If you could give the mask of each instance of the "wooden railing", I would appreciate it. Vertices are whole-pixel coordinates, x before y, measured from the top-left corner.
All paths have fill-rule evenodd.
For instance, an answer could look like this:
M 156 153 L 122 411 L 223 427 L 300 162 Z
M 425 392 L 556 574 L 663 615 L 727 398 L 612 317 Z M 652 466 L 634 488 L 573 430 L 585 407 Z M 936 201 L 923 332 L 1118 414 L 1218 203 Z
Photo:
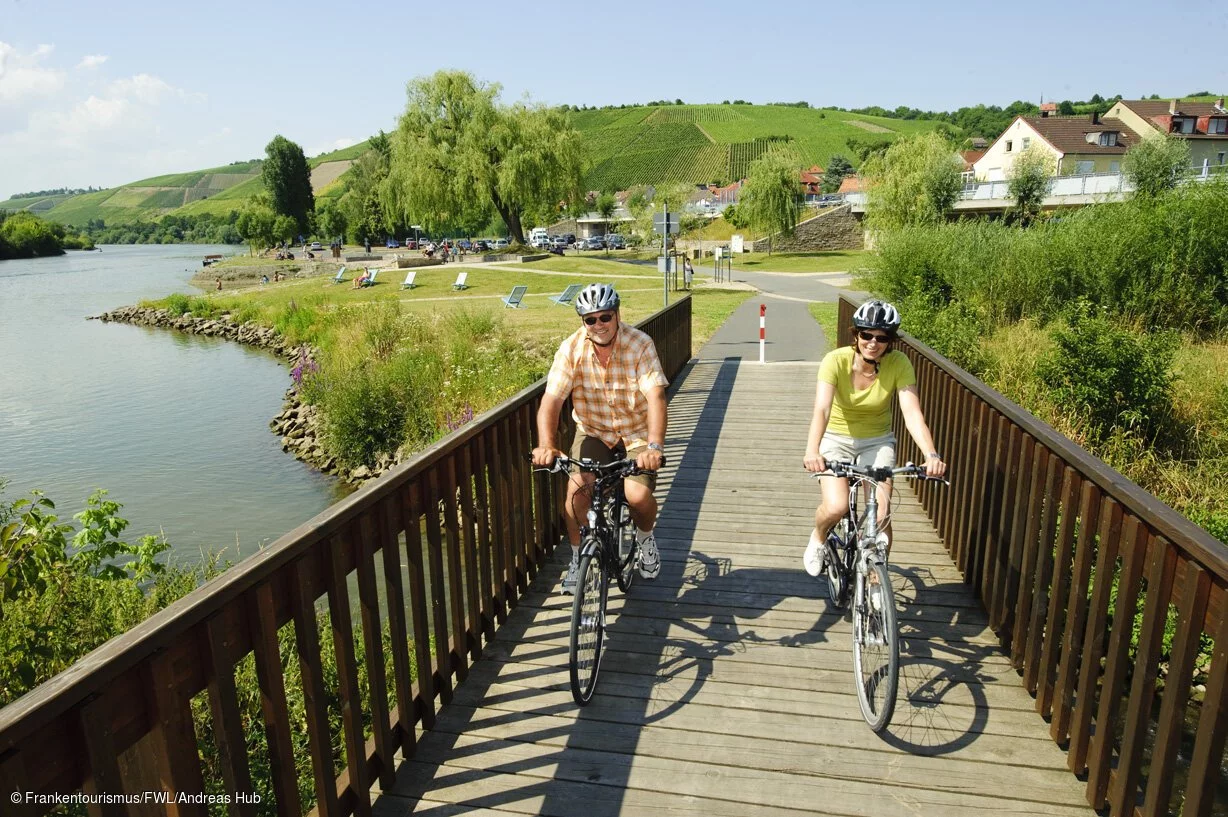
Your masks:
M 531 474 L 526 456 L 534 440 L 534 418 L 545 384 L 536 383 L 133 629 L 106 644 L 0 712 L 0 814 L 43 814 L 55 804 L 36 795 L 125 795 L 189 796 L 185 804 L 93 802 L 87 809 L 98 816 L 149 812 L 203 816 L 202 792 L 253 793 L 253 759 L 267 770 L 278 815 L 302 814 L 291 732 L 290 699 L 302 702 L 319 815 L 371 814 L 369 789 L 377 779 L 384 789 L 394 781 L 394 752 L 414 755 L 416 726 L 433 727 L 437 704 L 446 704 L 562 535 L 559 482 Z M 691 357 L 691 299 L 682 299 L 639 325 L 654 338 L 667 376 L 674 377 Z M 236 680 L 239 664 L 254 660 L 268 756 L 249 759 Z M 195 730 L 204 712 L 222 779 L 205 778 Z M 255 815 L 255 803 L 232 801 L 228 814 Z M 12 792 L 34 793 L 33 802 L 10 800 Z M 338 746 L 330 730 L 330 719 L 341 724 Z M 332 658 L 326 679 L 321 644 Z M 338 777 L 333 764 L 345 757 L 345 769 Z
M 1227 547 L 1123 476 L 922 343 L 905 335 L 898 345 L 916 367 L 922 404 L 938 447 L 953 471 L 950 490 L 918 487 L 920 499 L 956 564 L 986 607 L 991 623 L 1057 743 L 1067 751 L 1069 770 L 1086 779 L 1087 802 L 1114 815 L 1210 815 L 1217 787 L 1221 788 L 1228 717 L 1224 688 L 1228 682 Z M 921 459 L 899 416 L 895 417 L 900 461 Z M 839 310 L 839 342 L 848 345 L 854 304 L 842 298 Z M 1213 640 L 1210 667 L 1196 665 L 1202 639 Z M 1205 705 L 1190 693 L 1197 677 Z

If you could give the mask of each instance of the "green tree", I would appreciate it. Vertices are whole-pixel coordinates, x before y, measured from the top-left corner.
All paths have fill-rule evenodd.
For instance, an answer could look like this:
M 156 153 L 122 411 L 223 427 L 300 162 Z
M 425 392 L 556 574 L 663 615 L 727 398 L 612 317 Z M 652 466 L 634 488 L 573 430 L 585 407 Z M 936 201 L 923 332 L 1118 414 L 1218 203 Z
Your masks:
M 839 154 L 835 154 L 830 159 L 822 178 L 820 188 L 822 193 L 828 194 L 836 192 L 845 178 L 854 174 L 855 170 L 847 158 Z
M 316 210 L 316 223 L 317 235 L 330 241 L 345 234 L 347 223 L 345 213 L 336 201 L 331 200 L 317 201 Z
M 277 217 L 272 208 L 267 194 L 257 194 L 245 204 L 239 214 L 235 227 L 253 252 L 273 245 L 275 241 L 275 221 Z
M 1011 221 L 1026 227 L 1039 215 L 1044 196 L 1047 191 L 1050 178 L 1054 175 L 1056 163 L 1052 155 L 1033 144 L 1016 158 L 1008 173 L 1008 195 L 1016 201 L 1008 216 Z
M 379 239 L 390 232 L 383 193 L 389 174 L 389 155 L 380 148 L 382 144 L 373 138 L 373 146 L 356 161 L 347 174 L 348 188 L 339 201 L 339 207 L 344 217 L 350 240 L 360 242 Z
M 580 194 L 581 160 L 579 135 L 560 110 L 520 103 L 506 107 L 498 102 L 500 85 L 477 82 L 471 74 L 457 71 L 441 71 L 428 78 L 414 79 L 408 86 L 409 102 L 392 137 L 391 168 L 385 199 L 392 211 L 412 222 L 425 224 L 431 229 L 457 223 L 475 223 L 482 211 L 492 207 L 507 225 L 515 242 L 524 243 L 522 219 L 529 212 L 542 212 L 562 201 L 575 201 Z
M 288 243 L 292 243 L 299 228 L 298 224 L 295 219 L 287 215 L 277 215 L 273 223 L 273 233 L 275 238 Z
M 267 160 L 263 164 L 261 173 L 264 186 L 270 197 L 271 207 L 276 214 L 291 217 L 295 221 L 298 233 L 307 234 L 310 230 L 309 216 L 314 211 L 314 199 L 310 182 L 310 170 L 303 152 L 300 146 L 278 135 L 266 147 Z
M 751 164 L 746 183 L 742 188 L 739 199 L 739 213 L 754 227 L 768 233 L 768 252 L 771 253 L 771 235 L 777 232 L 785 236 L 792 236 L 800 214 L 798 169 L 790 158 L 779 153 L 769 152 Z
M 911 225 L 937 224 L 945 219 L 958 197 L 962 183 L 962 165 L 950 142 L 938 133 L 924 133 L 897 140 L 883 155 L 870 157 L 861 172 L 867 180 L 867 218 L 874 229 L 889 230 Z
M 1153 198 L 1175 187 L 1191 162 L 1190 148 L 1185 139 L 1169 134 L 1155 134 L 1140 141 L 1128 148 L 1123 161 L 1124 177 L 1134 185 L 1136 196 Z

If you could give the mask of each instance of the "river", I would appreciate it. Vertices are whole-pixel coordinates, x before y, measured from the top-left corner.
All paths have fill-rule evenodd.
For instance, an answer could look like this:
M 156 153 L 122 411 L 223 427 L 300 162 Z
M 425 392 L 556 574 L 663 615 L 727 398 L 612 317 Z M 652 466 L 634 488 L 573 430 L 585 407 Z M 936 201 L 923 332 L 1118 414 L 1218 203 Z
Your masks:
M 202 549 L 225 550 L 225 558 L 236 562 L 327 507 L 345 493 L 342 485 L 285 454 L 267 424 L 281 409 L 289 371 L 273 355 L 231 342 L 151 328 L 84 320 L 109 309 L 177 292 L 198 293 L 188 282 L 206 254 L 239 252 L 236 247 L 195 245 L 107 246 L 100 252 L 73 252 L 61 257 L 0 262 L 0 478 L 10 481 L 4 496 L 10 501 L 39 488 L 55 501 L 61 521 L 69 521 L 96 488 L 106 488 L 131 524 L 124 538 L 134 542 L 141 534 L 165 532 L 176 561 L 198 559 Z

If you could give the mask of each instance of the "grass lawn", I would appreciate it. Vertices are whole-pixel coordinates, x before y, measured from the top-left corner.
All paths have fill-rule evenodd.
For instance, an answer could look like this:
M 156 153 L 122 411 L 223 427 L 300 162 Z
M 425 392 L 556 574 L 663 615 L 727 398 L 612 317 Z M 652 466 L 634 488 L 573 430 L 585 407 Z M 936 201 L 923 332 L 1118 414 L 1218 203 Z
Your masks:
M 202 296 L 216 312 L 228 311 L 265 325 L 274 326 L 278 318 L 293 306 L 310 307 L 325 315 L 337 315 L 390 300 L 398 301 L 405 312 L 440 312 L 459 308 L 495 312 L 533 345 L 556 342 L 579 326 L 573 306 L 550 302 L 549 296 L 560 294 L 569 284 L 585 284 L 613 277 L 627 265 L 590 259 L 553 258 L 533 265 L 468 267 L 468 289 L 457 291 L 451 287 L 463 265 L 419 268 L 413 290 L 400 289 L 406 270 L 381 270 L 374 286 L 354 290 L 350 271 L 343 283 L 334 285 L 324 276 L 221 292 L 207 292 Z M 693 333 L 696 350 L 751 292 L 713 289 L 701 291 L 695 295 Z M 662 308 L 662 290 L 655 273 L 618 280 L 624 319 L 634 324 Z M 335 321 L 325 321 L 302 338 L 318 345 L 329 345 Z M 530 287 L 519 309 L 506 308 L 500 300 L 517 284 Z M 586 273 L 567 273 L 566 267 L 575 265 Z M 165 300 L 145 303 L 165 308 Z M 671 303 L 682 295 L 671 293 Z M 539 264 L 546 265 L 547 269 L 531 269 Z M 549 270 L 550 265 L 563 268 L 559 271 Z
M 744 269 L 750 271 L 799 272 L 809 273 L 818 272 L 853 272 L 865 265 L 871 251 L 863 250 L 844 250 L 812 253 L 746 253 L 733 256 L 733 270 Z
M 827 342 L 827 350 L 830 351 L 836 347 L 838 326 L 838 303 L 808 303 L 808 309 L 813 318 L 818 322 Z
M 601 281 L 611 277 L 638 277 L 648 279 L 659 280 L 656 268 L 630 265 L 615 259 L 635 258 L 626 251 L 614 251 L 607 261 L 602 251 L 583 256 L 552 256 L 546 259 L 520 265 L 525 269 L 530 270 L 573 273 L 599 277 Z

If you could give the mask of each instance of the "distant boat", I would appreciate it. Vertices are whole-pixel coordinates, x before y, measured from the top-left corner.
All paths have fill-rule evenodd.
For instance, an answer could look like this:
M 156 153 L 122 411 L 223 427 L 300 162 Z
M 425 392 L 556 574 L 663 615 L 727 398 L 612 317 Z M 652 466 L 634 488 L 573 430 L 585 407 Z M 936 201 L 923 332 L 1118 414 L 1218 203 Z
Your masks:
M 206 255 L 203 260 L 202 265 L 204 267 L 208 267 L 223 260 L 224 256 L 220 254 L 213 254 L 211 255 Z

